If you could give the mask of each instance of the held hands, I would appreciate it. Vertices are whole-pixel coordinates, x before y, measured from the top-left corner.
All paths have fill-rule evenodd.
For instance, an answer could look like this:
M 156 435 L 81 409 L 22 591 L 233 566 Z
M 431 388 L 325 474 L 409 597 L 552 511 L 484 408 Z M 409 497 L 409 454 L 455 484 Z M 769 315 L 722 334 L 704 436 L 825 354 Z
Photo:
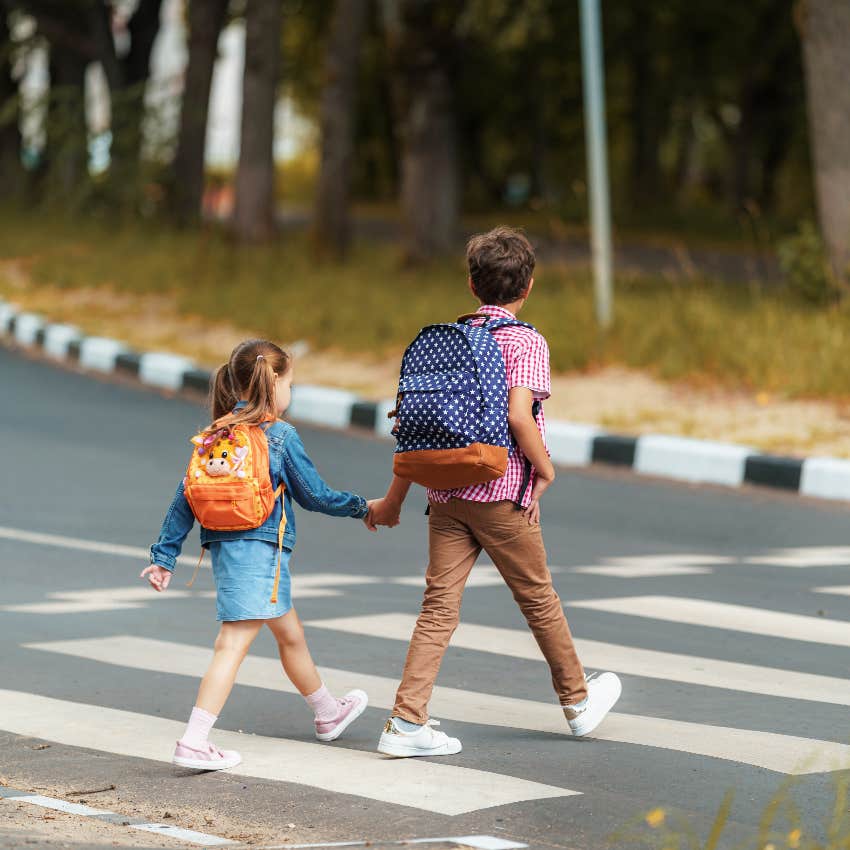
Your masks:
M 396 527 L 400 522 L 400 505 L 390 501 L 386 497 L 368 501 L 369 512 L 363 521 L 369 531 L 377 532 L 377 527 L 381 525 L 389 527 Z
M 171 579 L 171 572 L 165 568 L 152 564 L 142 571 L 140 578 L 148 577 L 148 581 L 156 591 L 161 592 L 167 588 Z

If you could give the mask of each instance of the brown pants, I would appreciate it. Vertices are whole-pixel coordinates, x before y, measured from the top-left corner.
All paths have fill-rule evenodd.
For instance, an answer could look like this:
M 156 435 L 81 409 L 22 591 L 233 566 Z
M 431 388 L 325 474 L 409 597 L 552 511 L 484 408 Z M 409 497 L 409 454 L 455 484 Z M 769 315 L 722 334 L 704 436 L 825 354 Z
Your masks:
M 486 551 L 506 582 L 526 619 L 551 670 L 553 686 L 562 705 L 580 702 L 587 694 L 585 678 L 559 598 L 553 587 L 539 525 L 531 525 L 510 501 L 483 503 L 453 499 L 447 504 L 431 504 L 429 520 L 429 559 L 424 600 L 410 644 L 393 714 L 410 722 L 422 724 L 428 720 L 427 707 L 445 651 L 458 624 L 464 585 L 482 548 Z

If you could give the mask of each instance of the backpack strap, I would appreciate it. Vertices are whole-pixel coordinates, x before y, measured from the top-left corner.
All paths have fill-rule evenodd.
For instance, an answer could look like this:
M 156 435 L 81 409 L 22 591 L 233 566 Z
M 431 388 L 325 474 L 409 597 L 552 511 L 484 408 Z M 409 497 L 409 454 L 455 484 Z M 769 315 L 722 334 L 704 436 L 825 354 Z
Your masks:
M 278 555 L 277 568 L 270 603 L 277 603 L 278 590 L 281 568 L 283 543 L 284 533 L 286 525 L 285 504 L 281 503 L 281 518 L 278 529 Z M 282 482 L 278 487 L 275 494 L 275 500 L 282 498 L 284 490 L 284 486 Z
M 532 465 L 528 457 L 523 457 L 524 465 L 523 476 L 520 485 L 517 500 L 514 504 L 516 509 L 520 511 L 524 510 L 522 500 L 531 480 L 532 469 Z M 534 399 L 532 406 L 532 414 L 535 420 L 540 410 L 541 404 L 539 399 Z

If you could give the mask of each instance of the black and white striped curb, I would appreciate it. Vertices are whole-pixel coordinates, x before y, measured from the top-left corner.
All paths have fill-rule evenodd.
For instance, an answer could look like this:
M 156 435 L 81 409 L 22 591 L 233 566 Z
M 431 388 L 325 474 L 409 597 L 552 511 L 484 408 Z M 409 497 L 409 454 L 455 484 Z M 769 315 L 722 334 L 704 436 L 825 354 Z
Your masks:
M 554 463 L 565 466 L 585 466 L 596 463 L 632 468 L 637 473 L 689 482 L 738 487 L 745 483 L 797 492 L 807 496 L 841 500 L 850 499 L 850 460 L 828 457 L 794 458 L 759 453 L 756 449 L 742 445 L 663 435 L 632 437 L 610 434 L 597 426 L 550 420 L 547 424 L 548 445 Z M 142 383 L 174 391 L 189 390 L 207 392 L 212 374 L 185 357 L 160 352 L 136 353 L 116 339 L 85 336 L 72 325 L 48 323 L 41 315 L 19 311 L 14 305 L 0 300 L 0 337 L 9 336 L 19 345 L 42 349 L 48 357 L 72 362 L 92 371 L 125 373 L 137 377 Z M 395 401 L 365 401 L 349 391 L 320 386 L 295 385 L 288 414 L 292 419 L 341 429 L 357 427 L 389 439 L 391 423 L 387 416 Z

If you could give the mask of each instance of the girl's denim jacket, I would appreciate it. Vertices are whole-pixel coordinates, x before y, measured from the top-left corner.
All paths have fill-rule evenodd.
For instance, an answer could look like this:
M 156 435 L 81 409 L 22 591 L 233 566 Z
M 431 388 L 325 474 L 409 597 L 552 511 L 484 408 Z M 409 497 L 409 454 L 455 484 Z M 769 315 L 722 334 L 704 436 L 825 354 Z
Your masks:
M 368 511 L 366 500 L 357 494 L 331 489 L 321 477 L 309 457 L 295 428 L 290 424 L 277 420 L 266 431 L 269 448 L 269 459 L 272 484 L 275 488 L 282 482 L 285 488 L 283 501 L 286 514 L 286 524 L 283 542 L 285 548 L 293 550 L 296 540 L 296 530 L 292 499 L 305 509 L 334 516 L 364 518 Z M 151 563 L 173 571 L 184 541 L 193 526 L 195 518 L 184 496 L 184 485 L 182 480 L 167 512 L 157 541 L 150 549 Z M 201 545 L 205 546 L 211 542 L 246 538 L 266 540 L 277 545 L 282 502 L 278 499 L 270 516 L 259 528 L 240 531 L 215 531 L 201 527 Z

